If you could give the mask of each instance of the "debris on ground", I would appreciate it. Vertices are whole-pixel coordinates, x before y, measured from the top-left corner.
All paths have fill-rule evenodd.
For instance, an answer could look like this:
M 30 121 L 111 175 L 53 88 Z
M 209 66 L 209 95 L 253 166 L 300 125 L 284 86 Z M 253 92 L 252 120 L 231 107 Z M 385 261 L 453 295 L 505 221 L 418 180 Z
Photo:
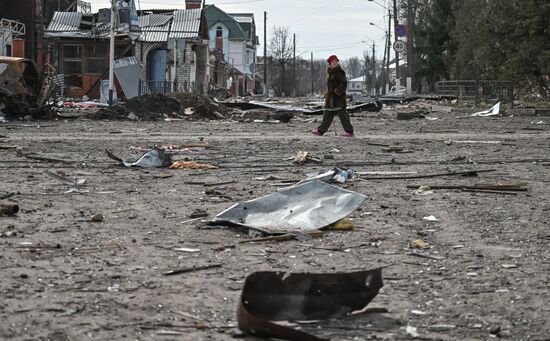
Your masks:
M 251 109 L 241 112 L 234 112 L 232 118 L 235 120 L 243 122 L 253 122 L 260 123 L 264 122 L 269 123 L 287 123 L 294 117 L 294 113 L 286 111 L 275 111 L 267 109 Z
M 325 273 L 315 274 L 311 273 L 257 272 L 253 273 L 246 278 L 239 303 L 237 314 L 238 325 L 241 330 L 257 336 L 290 340 L 324 340 L 311 334 L 296 328 L 272 322 L 273 321 L 304 321 L 336 319 L 364 309 L 377 294 L 383 285 L 382 274 L 382 267 L 371 270 L 343 273 Z
M 166 167 L 172 164 L 171 155 L 167 153 L 165 153 L 163 149 L 156 148 L 142 155 L 137 161 L 133 162 L 129 162 L 125 161 L 118 157 L 113 154 L 109 150 L 105 150 L 108 157 L 118 162 L 126 167 L 141 167 L 145 168 L 156 167 Z
M 320 229 L 332 224 L 354 212 L 367 199 L 365 195 L 346 190 L 318 180 L 314 180 L 282 189 L 278 191 L 259 198 L 236 204 L 220 213 L 214 218 L 214 222 L 225 222 L 242 226 L 268 234 L 279 233 L 307 232 Z
M 425 221 L 432 222 L 437 222 L 439 221 L 434 215 L 431 215 L 423 217 L 424 222 Z
M 430 244 L 421 239 L 416 239 L 412 241 L 411 240 L 410 247 L 413 248 L 424 249 L 428 249 L 430 248 Z
M 497 182 L 495 183 L 479 183 L 471 185 L 438 185 L 432 184 L 412 185 L 408 185 L 407 188 L 419 188 L 425 186 L 435 190 L 440 189 L 456 189 L 464 191 L 504 191 L 523 192 L 528 191 L 527 183 L 523 182 Z
M 199 163 L 195 161 L 174 161 L 169 167 L 169 168 L 176 169 L 217 169 L 219 168 L 216 166 L 204 163 Z
M 167 118 L 217 120 L 225 118 L 227 114 L 227 108 L 223 105 L 211 100 L 209 97 L 190 93 L 179 93 L 170 95 L 159 94 L 145 95 L 133 98 L 124 103 L 118 103 L 110 107 L 103 107 L 89 117 L 95 119 L 135 120 L 146 121 L 159 121 Z
M 397 120 L 411 120 L 417 118 L 426 118 L 427 112 L 422 110 L 420 111 L 397 111 L 397 117 L 396 115 Z
M 45 171 L 45 174 L 49 176 L 59 182 L 65 185 L 72 187 L 79 187 L 84 185 L 87 181 L 88 180 L 83 178 L 75 179 L 71 179 L 65 176 L 60 175 L 52 172 L 50 171 Z
M 344 183 L 352 180 L 355 176 L 355 172 L 351 169 L 342 169 L 338 167 L 333 167 L 328 171 L 321 173 L 322 172 L 315 173 L 311 173 L 307 174 L 307 179 L 300 181 L 300 183 L 313 180 L 317 180 L 326 182 L 330 182 L 332 181 L 340 183 Z
M 471 114 L 471 116 L 477 116 L 481 117 L 494 116 L 499 114 L 500 112 L 500 102 L 494 105 L 494 106 L 487 110 L 482 111 Z
M 347 218 L 337 221 L 329 227 L 333 230 L 351 230 L 355 228 L 355 225 L 353 221 Z
M 18 213 L 19 212 L 19 208 L 18 204 L 10 204 L 0 203 L 0 215 L 14 215 Z
M 293 157 L 293 163 L 300 165 L 304 165 L 305 163 L 309 161 L 317 163 L 321 163 L 321 160 L 310 155 L 309 152 L 305 151 L 298 151 L 295 157 Z

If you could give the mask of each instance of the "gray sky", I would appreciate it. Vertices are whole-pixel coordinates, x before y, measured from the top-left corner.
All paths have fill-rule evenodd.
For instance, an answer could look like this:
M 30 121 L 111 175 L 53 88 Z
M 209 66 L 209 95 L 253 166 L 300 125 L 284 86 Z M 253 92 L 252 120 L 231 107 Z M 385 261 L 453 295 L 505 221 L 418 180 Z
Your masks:
M 254 13 L 257 31 L 261 44 L 258 48 L 258 55 L 263 55 L 263 13 L 267 10 L 267 39 L 270 40 L 274 25 L 279 26 L 287 26 L 291 34 L 296 34 L 297 54 L 306 59 L 310 59 L 310 52 L 313 52 L 314 58 L 325 58 L 332 54 L 336 54 L 341 59 L 357 56 L 362 57 L 365 50 L 372 56 L 372 44 L 374 39 L 376 59 L 382 59 L 384 51 L 385 35 L 383 30 L 387 29 L 387 11 L 379 5 L 367 0 L 318 0 L 314 1 L 292 0 L 212 0 L 205 3 L 214 5 L 229 13 Z M 178 9 L 185 9 L 185 0 L 135 0 L 138 9 L 159 9 L 163 8 Z M 109 8 L 110 0 L 91 0 L 93 13 L 100 8 Z M 384 0 L 377 0 L 380 5 L 387 5 Z M 369 24 L 371 21 L 382 28 L 378 28 Z

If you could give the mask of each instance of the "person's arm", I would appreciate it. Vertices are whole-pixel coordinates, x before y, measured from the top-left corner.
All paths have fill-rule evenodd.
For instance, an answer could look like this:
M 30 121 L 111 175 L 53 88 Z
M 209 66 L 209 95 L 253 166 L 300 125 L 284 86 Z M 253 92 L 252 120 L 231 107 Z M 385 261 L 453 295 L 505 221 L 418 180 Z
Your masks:
M 337 96 L 340 96 L 345 95 L 346 90 L 347 86 L 347 80 L 346 76 L 344 72 L 343 72 L 338 75 L 338 85 L 335 89 L 334 91 Z

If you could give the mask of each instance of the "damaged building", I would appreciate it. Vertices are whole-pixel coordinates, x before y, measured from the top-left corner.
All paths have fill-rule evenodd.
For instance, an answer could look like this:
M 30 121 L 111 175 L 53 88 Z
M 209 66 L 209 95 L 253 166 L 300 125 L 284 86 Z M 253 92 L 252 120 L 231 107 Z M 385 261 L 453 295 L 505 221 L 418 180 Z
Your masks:
M 201 9 L 192 6 L 193 1 L 188 1 L 188 7 L 183 10 L 163 10 L 147 11 L 137 12 L 134 4 L 131 0 L 119 13 L 120 22 L 116 29 L 115 40 L 115 61 L 124 60 L 122 64 L 137 63 L 144 68 L 138 82 L 127 83 L 132 89 L 121 87 L 122 79 L 116 79 L 117 93 L 122 94 L 129 98 L 138 93 L 151 92 L 184 91 L 204 91 L 209 82 L 208 67 L 208 37 L 205 28 L 205 21 Z M 66 97 L 81 97 L 85 95 L 91 98 L 100 98 L 101 81 L 107 78 L 109 62 L 110 9 L 100 9 L 98 13 L 90 14 L 79 12 L 56 12 L 46 30 L 45 35 L 51 47 L 51 61 L 60 74 L 64 74 L 64 88 Z
M 255 81 L 256 50 L 259 43 L 256 34 L 254 18 L 253 14 L 249 13 L 228 14 L 214 5 L 205 6 L 205 15 L 207 22 L 210 39 L 211 62 L 214 66 L 212 73 L 213 82 L 219 87 L 225 87 L 231 90 L 233 94 L 242 96 L 254 92 Z

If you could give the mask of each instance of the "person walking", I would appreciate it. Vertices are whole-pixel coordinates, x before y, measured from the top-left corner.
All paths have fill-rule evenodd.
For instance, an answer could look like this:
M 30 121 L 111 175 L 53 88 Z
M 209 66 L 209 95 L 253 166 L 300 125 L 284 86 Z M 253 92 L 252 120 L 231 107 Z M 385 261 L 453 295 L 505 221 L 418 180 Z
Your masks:
M 343 137 L 353 137 L 353 127 L 351 124 L 349 116 L 346 110 L 347 103 L 346 98 L 346 94 L 347 80 L 345 71 L 340 66 L 338 57 L 334 54 L 327 58 L 328 64 L 326 81 L 327 89 L 325 97 L 325 108 L 321 124 L 318 128 L 311 131 L 312 135 L 322 136 L 329 128 L 336 114 L 338 115 L 344 130 Z

